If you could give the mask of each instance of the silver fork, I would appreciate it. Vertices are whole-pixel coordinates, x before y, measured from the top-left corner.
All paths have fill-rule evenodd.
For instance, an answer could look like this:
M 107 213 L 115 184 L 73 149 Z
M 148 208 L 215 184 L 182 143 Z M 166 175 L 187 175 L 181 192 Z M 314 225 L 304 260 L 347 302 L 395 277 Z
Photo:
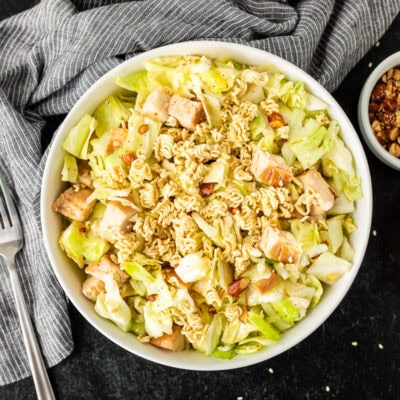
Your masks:
M 15 262 L 15 255 L 19 252 L 23 245 L 23 234 L 17 210 L 12 199 L 9 191 L 0 175 L 0 253 L 5 259 L 8 265 L 13 290 L 15 298 L 17 311 L 20 321 L 23 337 L 34 382 L 36 388 L 36 392 L 39 400 L 51 400 L 55 399 L 54 393 L 45 366 L 33 327 L 31 322 L 18 277 Z

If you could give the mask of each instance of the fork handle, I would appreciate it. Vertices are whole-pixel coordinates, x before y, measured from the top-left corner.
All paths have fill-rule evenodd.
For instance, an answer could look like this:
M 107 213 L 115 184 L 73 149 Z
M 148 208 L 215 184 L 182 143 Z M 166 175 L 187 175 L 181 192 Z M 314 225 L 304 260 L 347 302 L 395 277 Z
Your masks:
M 28 311 L 24 298 L 23 292 L 21 288 L 14 260 L 11 256 L 8 261 L 10 265 L 10 274 L 12 286 L 16 303 L 16 308 L 20 321 L 23 337 L 34 382 L 38 399 L 41 400 L 55 400 L 55 396 L 49 379 L 43 359 Z

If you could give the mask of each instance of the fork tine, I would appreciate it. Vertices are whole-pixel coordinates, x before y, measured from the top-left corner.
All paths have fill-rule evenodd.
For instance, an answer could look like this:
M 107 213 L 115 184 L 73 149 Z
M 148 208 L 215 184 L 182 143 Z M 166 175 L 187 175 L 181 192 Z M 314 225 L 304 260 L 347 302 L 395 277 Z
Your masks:
M 5 225 L 5 228 L 9 226 L 14 226 L 18 228 L 20 227 L 20 223 L 17 211 L 13 200 L 8 189 L 2 176 L 0 174 L 0 186 L 2 197 L 0 194 L 0 212 L 2 216 L 3 220 L 3 224 Z M 9 221 L 8 225 L 5 221 Z

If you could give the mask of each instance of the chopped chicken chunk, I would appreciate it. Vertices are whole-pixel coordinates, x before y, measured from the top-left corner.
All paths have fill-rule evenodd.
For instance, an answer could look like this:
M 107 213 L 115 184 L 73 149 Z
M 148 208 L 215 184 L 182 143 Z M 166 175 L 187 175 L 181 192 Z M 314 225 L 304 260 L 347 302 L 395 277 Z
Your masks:
M 123 146 L 127 138 L 128 134 L 128 129 L 124 128 L 113 128 L 111 131 L 107 146 L 107 154 L 111 154 Z
M 123 283 L 129 279 L 129 275 L 124 271 L 120 269 L 119 265 L 113 262 L 108 255 L 104 255 L 98 263 L 92 263 L 87 266 L 85 270 L 86 273 L 104 281 L 104 277 L 108 274 L 112 274 L 113 277 L 117 283 L 120 288 Z
M 168 113 L 168 109 L 171 97 L 169 93 L 164 89 L 158 88 L 151 92 L 148 96 L 145 101 L 142 107 L 141 114 L 144 116 L 152 119 L 162 123 L 166 121 L 169 117 Z
M 263 230 L 259 245 L 260 248 L 268 258 L 285 263 L 296 264 L 300 261 L 302 253 L 301 247 L 296 241 L 293 235 L 289 232 L 280 230 L 267 225 Z
M 74 187 L 70 187 L 59 196 L 53 205 L 53 210 L 60 213 L 66 217 L 78 221 L 85 221 L 91 213 L 94 207 L 96 200 L 88 201 L 88 197 L 92 194 L 92 189 L 79 187 L 76 191 Z
M 181 126 L 191 131 L 194 131 L 196 126 L 201 120 L 204 116 L 204 113 L 202 105 L 200 102 L 190 100 L 176 94 L 172 96 L 168 110 L 168 112 L 172 117 L 176 118 Z
M 102 219 L 99 226 L 99 233 L 100 237 L 108 241 L 113 244 L 117 240 L 116 235 L 120 232 L 125 233 L 128 231 L 128 227 L 130 223 L 130 219 L 138 210 L 134 208 L 129 206 L 124 206 L 118 201 L 110 201 L 107 205 L 106 210 Z
M 85 296 L 90 300 L 94 302 L 95 302 L 98 296 L 101 292 L 105 291 L 105 285 L 103 281 L 93 276 L 89 276 L 82 284 L 82 291 Z
M 83 160 L 79 163 L 78 172 L 78 179 L 77 183 L 80 184 L 84 185 L 90 188 L 92 188 L 92 184 L 91 169 L 88 162 L 89 161 Z
M 155 338 L 151 338 L 150 343 L 156 346 L 166 349 L 174 351 L 180 351 L 184 349 L 185 345 L 185 338 L 181 331 L 181 327 L 174 325 L 172 334 L 165 334 L 160 337 Z
M 291 170 L 282 157 L 265 152 L 260 149 L 258 149 L 254 152 L 250 168 L 257 181 L 276 187 L 288 186 L 293 176 Z
M 303 184 L 304 190 L 311 189 L 315 191 L 318 195 L 317 201 L 312 205 L 311 210 L 311 215 L 316 216 L 320 215 L 324 213 L 333 207 L 335 200 L 335 196 L 333 191 L 318 171 L 311 167 L 307 172 L 305 172 L 297 177 L 302 184 Z

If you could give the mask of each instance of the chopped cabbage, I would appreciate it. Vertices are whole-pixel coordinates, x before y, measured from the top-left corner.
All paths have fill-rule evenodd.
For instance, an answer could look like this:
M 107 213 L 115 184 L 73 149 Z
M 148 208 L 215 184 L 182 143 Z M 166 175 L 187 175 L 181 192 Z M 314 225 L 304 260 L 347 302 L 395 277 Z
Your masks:
M 98 262 L 105 253 L 109 250 L 110 246 L 107 241 L 96 237 L 88 237 L 85 232 L 85 224 L 74 220 L 62 233 L 59 242 L 61 249 L 72 259 L 77 263 L 79 267 L 83 267 L 86 262 Z
M 97 122 L 96 131 L 96 135 L 99 137 L 103 136 L 106 133 L 110 132 L 112 128 L 119 128 L 122 122 L 128 120 L 130 113 L 126 106 L 122 103 L 118 97 L 111 95 L 104 100 L 96 109 L 93 116 Z
M 144 306 L 144 310 L 145 328 L 148 335 L 155 338 L 163 336 L 164 333 L 168 334 L 172 334 L 173 321 L 170 313 L 168 309 L 159 311 L 159 309 L 155 307 L 154 303 L 150 301 L 147 301 Z
M 350 200 L 343 194 L 339 194 L 335 201 L 333 207 L 329 210 L 327 212 L 328 215 L 336 215 L 353 213 L 355 209 L 354 202 L 355 201 Z
M 308 118 L 303 127 L 297 131 L 291 130 L 289 136 L 289 145 L 299 161 L 303 169 L 307 169 L 314 165 L 330 148 L 332 142 L 327 129 L 319 124 L 314 118 Z
M 219 226 L 215 227 L 210 225 L 197 213 L 192 213 L 192 217 L 198 226 L 201 231 L 203 231 L 210 240 L 218 246 L 223 248 L 224 246 L 223 241 L 222 243 L 223 238 Z
M 105 286 L 106 291 L 99 294 L 96 300 L 95 310 L 101 317 L 112 320 L 119 328 L 125 332 L 127 332 L 131 325 L 131 321 L 132 315 L 129 307 L 121 297 L 117 283 L 113 278 L 112 274 L 106 274 L 104 278 Z
M 246 290 L 247 294 L 247 304 L 250 306 L 254 306 L 260 304 L 278 301 L 283 298 L 283 291 L 284 289 L 282 284 L 279 284 L 272 289 L 266 292 L 267 293 L 262 293 L 251 284 L 250 284 Z
M 149 118 L 142 117 L 142 116 L 134 112 L 129 119 L 129 123 L 128 134 L 125 142 L 123 148 L 127 151 L 132 151 L 135 153 L 141 148 L 143 149 L 146 159 L 150 159 L 151 156 L 154 149 L 154 146 L 160 131 L 161 124 L 160 123 Z M 139 130 L 142 125 L 147 125 L 148 127 L 147 131 L 143 134 L 139 134 Z
M 259 111 L 257 116 L 250 122 L 249 126 L 251 133 L 251 139 L 255 141 L 259 140 L 263 137 L 272 136 L 270 137 L 274 138 L 274 130 L 269 124 L 261 108 L 259 106 Z
M 159 311 L 163 311 L 174 305 L 174 301 L 168 286 L 166 282 L 164 281 L 161 269 L 154 272 L 155 278 L 153 281 L 143 281 L 144 286 L 146 287 L 147 295 L 155 295 L 155 300 L 151 303 L 153 303 L 152 309 L 157 312 Z
M 329 127 L 329 133 L 332 139 L 330 149 L 322 158 L 322 162 L 324 175 L 333 179 L 336 190 L 340 193 L 344 193 L 350 201 L 360 200 L 363 196 L 360 178 L 357 176 L 352 155 L 350 151 L 346 147 L 342 139 L 338 138 L 339 125 L 336 121 L 332 121 Z
M 193 253 L 185 256 L 180 260 L 178 267 L 175 268 L 175 271 L 182 281 L 186 283 L 199 281 L 207 275 L 211 267 L 210 260 L 202 257 L 199 253 Z
M 282 300 L 275 302 L 270 303 L 271 306 L 279 316 L 282 321 L 289 325 L 293 325 L 295 320 L 296 321 L 299 317 L 299 312 L 298 310 L 289 299 L 282 299 Z
M 343 228 L 342 226 L 343 216 L 339 216 L 328 219 L 326 222 L 328 227 L 328 233 L 330 249 L 334 255 L 342 244 L 344 238 L 343 233 Z
M 315 290 L 311 300 L 310 305 L 313 309 L 320 301 L 321 297 L 323 293 L 323 288 L 321 282 L 314 276 L 308 273 L 304 283 L 308 286 L 314 288 Z
M 236 354 L 235 349 L 233 348 L 224 349 L 220 349 L 220 345 L 219 347 L 211 353 L 211 356 L 222 359 L 227 359 L 229 360 L 233 358 Z
M 131 278 L 137 281 L 146 282 L 154 282 L 154 278 L 140 263 L 133 261 L 131 262 L 125 262 L 121 263 L 121 267 L 131 276 Z
M 143 93 L 147 94 L 150 93 L 153 87 L 151 85 L 148 76 L 148 72 L 145 70 L 140 70 L 123 77 L 118 77 L 116 80 L 116 84 L 125 89 L 139 93 Z
M 343 243 L 337 254 L 338 254 L 339 257 L 344 259 L 350 262 L 352 261 L 355 253 L 348 240 L 345 236 L 343 242 Z
M 313 254 L 316 246 L 320 244 L 321 241 L 319 232 L 318 227 L 316 224 L 296 219 L 291 222 L 291 231 L 297 242 L 301 244 L 303 249 L 304 253 L 308 255 Z
M 274 341 L 278 341 L 280 338 L 280 332 L 269 323 L 266 320 L 261 314 L 257 313 L 256 312 L 255 310 L 251 310 L 248 315 L 248 321 L 256 327 L 258 331 L 259 331 L 268 339 Z
M 284 75 L 277 73 L 269 75 L 269 79 L 265 87 L 267 91 L 267 96 L 275 100 L 281 100 L 283 103 L 292 108 L 304 108 L 307 103 L 308 99 L 308 94 L 305 89 L 303 83 L 301 82 L 294 83 L 285 79 Z
M 71 128 L 63 142 L 62 146 L 64 150 L 76 157 L 80 159 L 88 159 L 88 154 L 89 142 L 92 135 L 96 127 L 96 120 L 89 115 L 85 115 L 75 126 Z
M 273 308 L 270 303 L 264 303 L 263 302 L 262 307 L 266 315 L 266 321 L 271 324 L 281 332 L 286 330 L 290 328 L 292 325 L 287 323 L 283 321 L 279 315 Z
M 222 343 L 229 345 L 233 345 L 237 342 L 236 338 L 240 328 L 240 326 L 242 323 L 239 318 L 237 318 L 227 322 L 224 328 L 223 334 L 221 339 Z
M 62 178 L 61 177 L 62 181 L 73 183 L 76 183 L 78 178 L 78 168 L 77 161 L 75 157 L 67 153 L 66 153 L 64 158 L 64 162 L 63 167 L 61 174 Z
M 216 349 L 219 343 L 225 322 L 224 315 L 219 313 L 214 315 L 213 319 L 207 330 L 206 335 L 206 354 L 211 355 Z
M 224 92 L 230 89 L 232 86 L 231 82 L 228 81 L 221 72 L 219 68 L 212 68 L 200 75 L 201 80 L 205 83 L 206 88 L 210 90 L 213 93 L 220 95 Z M 224 70 L 229 71 L 229 68 Z
M 321 281 L 326 283 L 331 284 L 338 280 L 342 275 L 350 269 L 351 263 L 347 261 L 328 252 L 325 252 L 318 257 L 311 265 L 307 270 L 308 274 L 311 274 Z
M 246 93 L 242 96 L 241 100 L 243 101 L 247 101 L 255 104 L 259 104 L 265 97 L 264 91 L 262 87 L 258 85 L 254 84 L 249 84 Z
M 216 183 L 216 189 L 221 186 L 224 186 L 229 170 L 229 165 L 227 161 L 223 159 L 221 159 L 214 162 L 210 163 L 208 167 L 208 171 L 201 182 L 206 183 Z

